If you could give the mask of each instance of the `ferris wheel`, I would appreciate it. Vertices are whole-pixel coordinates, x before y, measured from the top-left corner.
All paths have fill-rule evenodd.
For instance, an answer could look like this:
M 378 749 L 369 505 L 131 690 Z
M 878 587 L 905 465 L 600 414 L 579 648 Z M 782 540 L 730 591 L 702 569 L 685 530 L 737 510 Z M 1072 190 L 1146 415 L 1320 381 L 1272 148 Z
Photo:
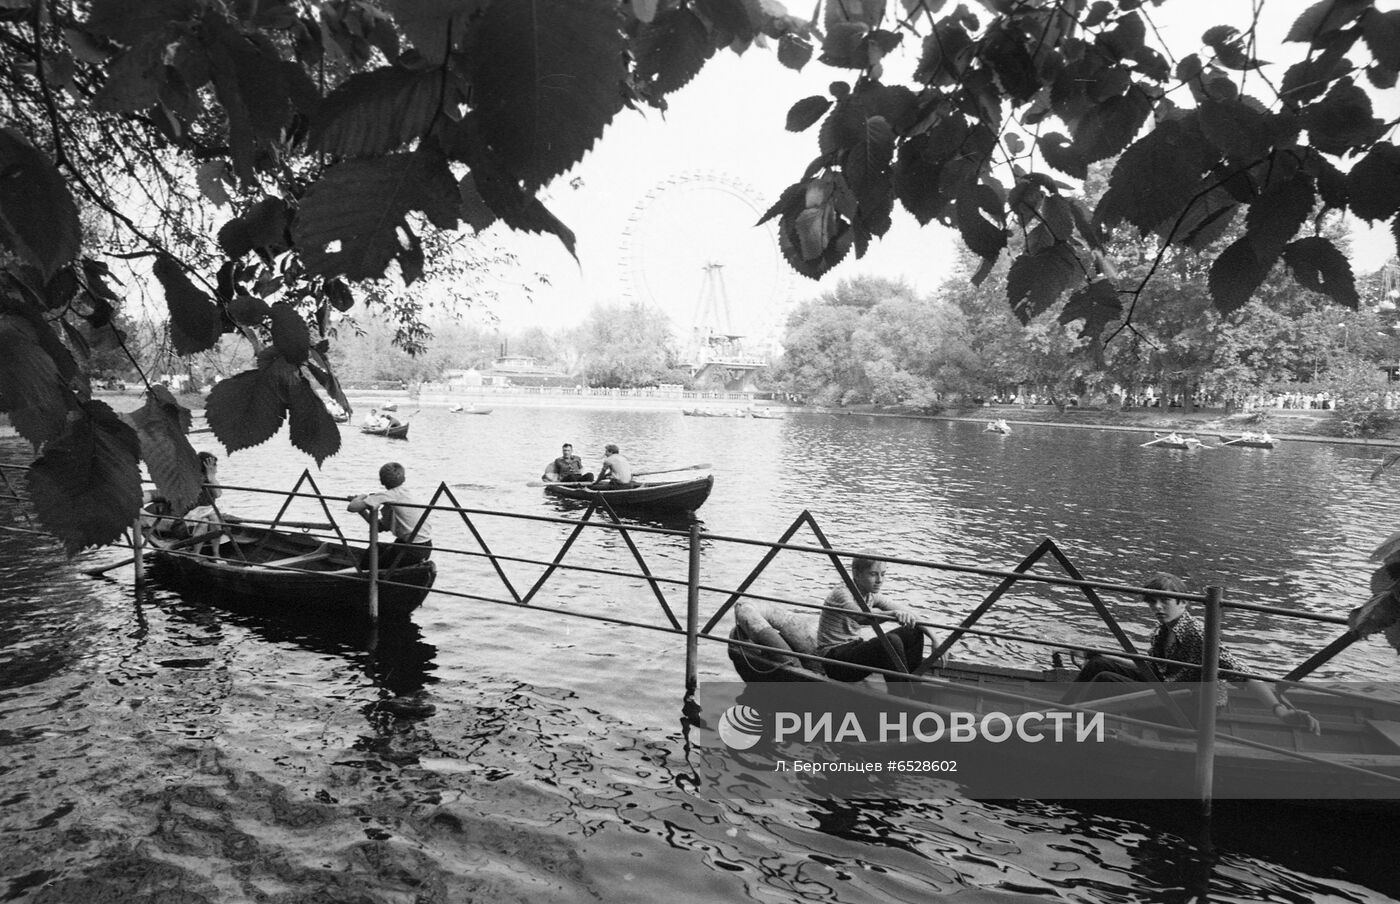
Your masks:
M 755 189 L 733 176 L 706 171 L 689 171 L 669 177 L 652 188 L 633 209 L 623 234 L 621 253 L 624 296 L 668 315 L 683 341 L 704 341 L 710 337 L 740 337 L 751 346 L 776 342 L 794 290 L 795 276 L 781 254 L 775 223 L 755 225 L 767 208 Z

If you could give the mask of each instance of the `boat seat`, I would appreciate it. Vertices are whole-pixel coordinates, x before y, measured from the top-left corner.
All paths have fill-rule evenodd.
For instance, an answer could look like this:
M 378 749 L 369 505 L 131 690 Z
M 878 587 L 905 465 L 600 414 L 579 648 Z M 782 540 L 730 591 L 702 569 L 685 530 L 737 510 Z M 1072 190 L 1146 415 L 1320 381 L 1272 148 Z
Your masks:
M 1372 719 L 1367 718 L 1365 723 L 1393 745 L 1400 749 L 1400 722 L 1390 720 Z
M 267 566 L 280 568 L 293 567 L 310 560 L 323 557 L 328 549 L 328 544 L 322 543 L 313 551 L 295 556 L 272 560 L 261 563 L 263 566 Z

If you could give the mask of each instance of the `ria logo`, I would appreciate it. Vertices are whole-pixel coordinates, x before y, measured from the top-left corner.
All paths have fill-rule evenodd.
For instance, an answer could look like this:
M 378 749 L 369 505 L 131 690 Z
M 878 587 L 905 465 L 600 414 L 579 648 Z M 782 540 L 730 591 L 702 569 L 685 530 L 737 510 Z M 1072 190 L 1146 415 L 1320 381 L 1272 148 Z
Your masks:
M 758 711 L 749 706 L 736 704 L 728 708 L 721 716 L 718 723 L 718 733 L 725 744 L 733 750 L 747 750 L 753 747 L 763 738 L 763 719 Z

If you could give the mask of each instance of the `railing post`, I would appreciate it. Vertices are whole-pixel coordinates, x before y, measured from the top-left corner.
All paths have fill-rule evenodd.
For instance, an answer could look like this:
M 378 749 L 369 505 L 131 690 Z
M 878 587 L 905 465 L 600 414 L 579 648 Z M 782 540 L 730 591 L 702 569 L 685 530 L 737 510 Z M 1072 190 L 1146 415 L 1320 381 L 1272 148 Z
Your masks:
M 698 688 L 699 589 L 700 573 L 700 541 L 702 524 L 693 511 L 689 513 L 689 558 L 687 583 L 686 662 L 685 694 L 688 701 L 692 701 Z
M 1204 630 L 1204 647 L 1201 674 L 1201 693 L 1199 703 L 1197 724 L 1196 785 L 1203 815 L 1209 817 L 1212 809 L 1217 706 L 1217 687 L 1219 680 L 1219 664 L 1223 591 L 1218 587 L 1207 587 L 1206 592 Z
M 378 584 L 379 572 L 379 506 L 371 506 L 369 510 L 370 516 L 368 615 L 372 622 L 377 622 L 379 614 L 379 588 Z
M 145 581 L 145 574 L 143 552 L 143 537 L 139 514 L 132 524 L 132 542 L 135 589 L 139 593 L 144 589 Z

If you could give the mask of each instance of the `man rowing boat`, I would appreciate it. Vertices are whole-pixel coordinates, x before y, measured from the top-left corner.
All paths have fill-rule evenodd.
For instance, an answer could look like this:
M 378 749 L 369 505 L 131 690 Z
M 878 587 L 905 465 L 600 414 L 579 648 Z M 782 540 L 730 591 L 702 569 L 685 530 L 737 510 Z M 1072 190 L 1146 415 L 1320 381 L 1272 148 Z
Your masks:
M 583 473 L 581 458 L 573 453 L 573 446 L 569 443 L 564 443 L 562 447 L 562 454 L 548 465 L 543 474 L 541 479 L 547 482 L 593 482 L 593 473 Z

